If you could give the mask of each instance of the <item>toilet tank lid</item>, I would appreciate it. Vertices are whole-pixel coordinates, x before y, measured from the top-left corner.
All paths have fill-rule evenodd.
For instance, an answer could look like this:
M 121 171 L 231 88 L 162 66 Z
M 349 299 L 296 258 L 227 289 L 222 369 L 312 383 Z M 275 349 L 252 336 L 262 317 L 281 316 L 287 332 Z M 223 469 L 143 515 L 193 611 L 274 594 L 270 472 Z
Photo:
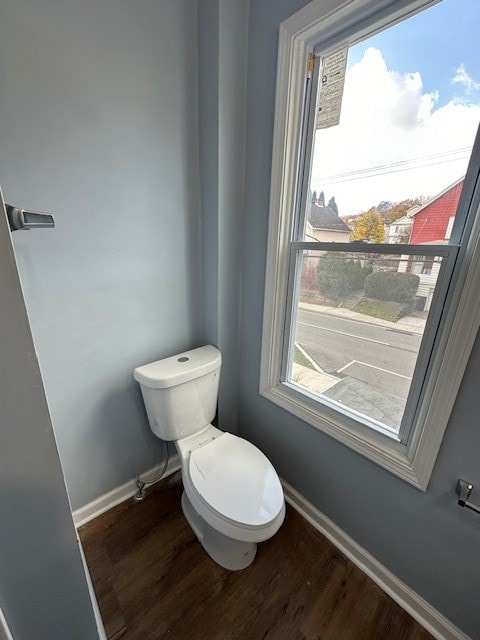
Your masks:
M 134 371 L 134 378 L 141 384 L 147 387 L 154 388 L 165 388 L 184 383 L 209 373 L 221 367 L 221 354 L 218 349 L 211 345 L 207 345 L 138 367 Z

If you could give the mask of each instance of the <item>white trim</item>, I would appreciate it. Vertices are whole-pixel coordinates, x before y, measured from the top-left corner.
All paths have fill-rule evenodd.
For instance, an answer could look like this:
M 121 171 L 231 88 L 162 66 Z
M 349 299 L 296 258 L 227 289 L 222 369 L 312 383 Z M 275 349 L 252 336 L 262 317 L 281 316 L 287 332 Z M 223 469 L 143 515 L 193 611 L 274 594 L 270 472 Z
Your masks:
M 320 36 L 332 39 L 337 32 L 354 31 L 355 23 L 365 26 L 372 15 L 378 11 L 383 25 L 401 18 L 402 14 L 416 12 L 433 1 L 420 0 L 314 0 L 280 25 L 274 131 L 264 309 L 259 393 L 314 427 L 328 434 L 421 490 L 427 487 L 480 323 L 480 289 L 477 285 L 480 277 L 480 215 L 477 214 L 459 273 L 454 275 L 457 283 L 443 327 L 438 352 L 444 354 L 433 361 L 421 405 L 414 422 L 421 427 L 416 429 L 407 444 L 400 445 L 327 408 L 320 413 L 317 405 L 282 381 L 282 359 L 285 331 L 285 315 L 288 292 L 288 255 L 291 237 L 291 218 L 294 207 L 294 189 L 302 120 L 304 73 L 308 54 Z M 472 179 L 467 176 L 469 185 L 465 181 L 464 192 L 472 188 Z M 477 205 L 480 196 L 474 195 Z
M 84 506 L 74 511 L 73 516 L 74 523 L 77 528 L 85 524 L 126 500 L 134 496 L 137 490 L 136 481 L 134 477 L 126 483 L 101 496 Z M 170 459 L 165 473 L 162 478 L 163 479 L 176 472 L 181 468 L 180 460 L 178 455 L 174 455 Z M 140 475 L 157 473 L 162 467 L 162 463 Z
M 13 640 L 13 636 L 12 636 L 3 613 L 2 609 L 0 607 L 0 640 Z
M 91 577 L 86 560 L 82 544 L 78 532 L 76 532 L 77 538 L 77 543 L 78 543 L 87 582 L 89 592 L 96 621 L 99 640 L 108 640 L 98 604 Z
M 468 636 L 458 628 L 408 586 L 399 579 L 373 556 L 348 535 L 285 481 L 282 480 L 286 501 L 317 530 L 321 533 L 362 571 L 368 576 L 401 607 L 438 640 L 470 640 Z
M 348 418 L 337 411 L 331 411 L 328 418 L 324 415 L 320 416 L 316 406 L 311 406 L 305 402 L 304 394 L 294 391 L 285 384 L 280 384 L 264 391 L 261 395 L 293 414 L 312 426 L 329 435 L 407 482 L 420 489 L 427 488 L 421 485 L 402 447 L 398 444 L 399 450 L 394 449 L 395 442 L 388 436 L 381 437 L 371 428 L 365 427 L 363 433 L 355 430 Z M 388 438 L 389 443 L 384 442 Z

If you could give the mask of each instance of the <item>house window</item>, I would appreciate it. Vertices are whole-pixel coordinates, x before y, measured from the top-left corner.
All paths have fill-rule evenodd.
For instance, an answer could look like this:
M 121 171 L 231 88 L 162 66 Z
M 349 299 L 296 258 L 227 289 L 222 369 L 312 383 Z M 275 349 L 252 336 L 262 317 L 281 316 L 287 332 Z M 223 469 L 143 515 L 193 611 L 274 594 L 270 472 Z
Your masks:
M 435 261 L 435 258 L 431 256 L 417 255 L 419 256 L 413 256 L 408 260 L 407 271 L 414 274 L 425 275 L 432 275 L 432 268 Z
M 414 274 L 422 274 L 424 269 L 424 266 L 425 256 L 421 255 L 417 255 L 419 256 L 414 256 L 410 263 L 410 272 Z
M 361 0 L 326 14 L 321 2 L 312 3 L 281 25 L 262 359 L 260 393 L 417 486 L 425 489 L 456 393 L 480 319 L 463 304 L 480 261 L 476 244 L 479 222 L 477 183 L 480 153 L 474 143 L 480 117 L 480 83 L 468 73 L 469 50 L 464 44 L 475 37 L 471 29 L 480 16 L 477 4 L 465 3 L 461 20 L 452 20 L 459 4 L 449 0 L 433 5 L 427 1 L 375 2 Z M 431 46 L 425 47 L 448 17 L 460 32 L 443 44 L 443 62 L 439 63 Z M 393 222 L 401 219 L 404 233 L 400 238 Z M 461 344 L 463 358 L 449 358 Z

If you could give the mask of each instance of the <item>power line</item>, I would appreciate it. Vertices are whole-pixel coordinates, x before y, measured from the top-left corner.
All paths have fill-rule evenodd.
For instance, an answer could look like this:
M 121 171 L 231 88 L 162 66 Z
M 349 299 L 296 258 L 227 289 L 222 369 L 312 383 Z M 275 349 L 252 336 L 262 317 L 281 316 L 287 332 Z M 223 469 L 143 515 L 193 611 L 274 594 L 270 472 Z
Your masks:
M 312 180 L 312 185 L 319 185 L 327 183 L 338 183 L 350 181 L 405 171 L 462 160 L 469 157 L 471 150 L 471 146 L 457 149 L 412 159 L 395 162 L 351 171 L 332 175 L 317 179 Z
M 428 160 L 461 153 L 470 152 L 473 147 L 470 146 L 437 153 L 425 156 L 421 156 L 416 158 L 412 158 L 405 160 L 396 161 L 391 163 L 355 170 L 349 172 L 327 176 L 324 178 L 327 179 L 342 177 L 345 175 L 353 174 L 395 166 L 403 165 L 414 162 Z
M 366 175 L 360 175 L 333 180 L 329 180 L 323 179 L 312 181 L 312 186 L 314 183 L 319 185 L 330 184 L 339 184 L 341 183 L 364 179 L 401 172 L 410 171 L 423 168 L 463 160 L 469 156 L 466 156 L 447 160 L 440 160 L 436 162 L 432 162 L 408 167 L 398 168 L 391 170 L 385 170 L 374 173 L 370 173 Z

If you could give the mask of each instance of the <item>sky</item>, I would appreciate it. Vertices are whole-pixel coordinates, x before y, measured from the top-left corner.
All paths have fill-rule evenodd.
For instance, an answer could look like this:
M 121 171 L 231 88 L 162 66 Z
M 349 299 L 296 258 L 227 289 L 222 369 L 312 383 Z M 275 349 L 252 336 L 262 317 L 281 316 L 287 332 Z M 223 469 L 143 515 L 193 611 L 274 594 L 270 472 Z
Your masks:
M 311 181 L 311 191 L 324 191 L 327 201 L 334 195 L 341 216 L 357 214 L 384 200 L 395 202 L 410 197 L 435 195 L 465 174 L 472 146 L 480 119 L 480 55 L 475 31 L 480 23 L 480 0 L 445 0 L 438 4 L 349 48 L 340 125 L 316 131 Z

